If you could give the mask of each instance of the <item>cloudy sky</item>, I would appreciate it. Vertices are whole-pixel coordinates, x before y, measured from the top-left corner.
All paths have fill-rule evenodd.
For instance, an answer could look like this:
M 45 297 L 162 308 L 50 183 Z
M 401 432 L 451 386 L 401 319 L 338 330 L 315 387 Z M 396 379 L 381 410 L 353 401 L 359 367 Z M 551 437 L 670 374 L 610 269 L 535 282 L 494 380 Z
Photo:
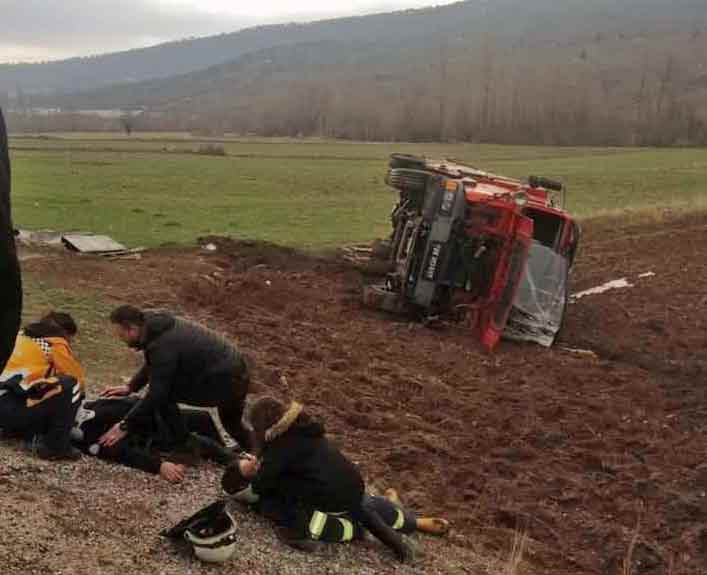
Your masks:
M 0 0 L 0 62 L 35 61 L 101 53 L 155 44 L 167 40 L 229 32 L 255 24 L 313 20 L 321 18 L 387 11 L 438 4 L 448 4 L 455 0 L 351 0 L 341 3 L 330 0 L 261 0 L 245 2 L 234 0 Z

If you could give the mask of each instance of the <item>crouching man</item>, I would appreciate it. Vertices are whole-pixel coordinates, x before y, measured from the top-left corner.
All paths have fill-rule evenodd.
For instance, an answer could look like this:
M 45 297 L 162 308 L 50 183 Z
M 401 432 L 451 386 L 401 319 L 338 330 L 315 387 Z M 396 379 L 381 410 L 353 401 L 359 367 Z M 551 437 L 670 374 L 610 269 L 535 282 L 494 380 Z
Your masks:
M 107 388 L 102 395 L 106 397 L 125 397 L 147 386 L 147 392 L 121 422 L 112 427 L 100 440 L 101 446 L 110 447 L 135 431 L 137 421 L 142 417 L 160 413 L 171 427 L 176 442 L 188 451 L 190 447 L 189 434 L 177 410 L 171 408 L 178 403 L 201 407 L 216 407 L 225 430 L 238 442 L 241 449 L 246 450 L 250 448 L 250 432 L 243 426 L 242 417 L 249 386 L 249 372 L 243 357 L 233 345 L 221 335 L 202 326 L 167 313 L 143 311 L 133 306 L 125 305 L 114 310 L 110 317 L 118 336 L 130 347 L 144 352 L 145 364 L 128 385 Z

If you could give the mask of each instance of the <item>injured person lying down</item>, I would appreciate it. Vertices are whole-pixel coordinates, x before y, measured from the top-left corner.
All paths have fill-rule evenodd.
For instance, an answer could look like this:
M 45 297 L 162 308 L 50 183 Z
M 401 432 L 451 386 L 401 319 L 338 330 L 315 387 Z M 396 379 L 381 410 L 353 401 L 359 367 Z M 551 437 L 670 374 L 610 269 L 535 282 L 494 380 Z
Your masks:
M 132 434 L 110 447 L 101 446 L 99 439 L 106 431 L 125 417 L 140 400 L 136 397 L 115 399 L 84 400 L 77 411 L 71 434 L 72 443 L 84 453 L 157 475 L 170 482 L 177 483 L 184 479 L 185 463 L 200 458 L 211 460 L 222 465 L 228 465 L 232 460 L 232 453 L 226 448 L 210 414 L 200 410 L 184 410 L 181 415 L 190 433 L 190 437 L 186 447 L 181 446 L 176 450 L 169 424 L 158 414 L 145 416 L 140 420 L 139 433 Z M 171 409 L 180 409 L 175 405 Z

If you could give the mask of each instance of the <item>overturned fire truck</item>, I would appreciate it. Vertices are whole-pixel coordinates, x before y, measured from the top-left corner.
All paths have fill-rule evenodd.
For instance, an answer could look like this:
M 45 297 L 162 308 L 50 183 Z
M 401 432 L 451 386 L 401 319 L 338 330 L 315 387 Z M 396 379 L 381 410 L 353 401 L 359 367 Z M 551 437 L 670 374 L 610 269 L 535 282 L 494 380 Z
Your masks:
M 392 214 L 392 234 L 382 253 L 388 264 L 384 283 L 365 286 L 364 303 L 391 312 L 416 313 L 425 320 L 439 318 L 461 322 L 474 332 L 486 349 L 492 350 L 502 337 L 551 346 L 561 327 L 567 302 L 569 272 L 573 264 L 580 236 L 579 226 L 564 209 L 565 191 L 561 183 L 533 175 L 525 182 L 485 172 L 459 163 L 393 153 L 385 183 L 399 191 L 399 200 Z

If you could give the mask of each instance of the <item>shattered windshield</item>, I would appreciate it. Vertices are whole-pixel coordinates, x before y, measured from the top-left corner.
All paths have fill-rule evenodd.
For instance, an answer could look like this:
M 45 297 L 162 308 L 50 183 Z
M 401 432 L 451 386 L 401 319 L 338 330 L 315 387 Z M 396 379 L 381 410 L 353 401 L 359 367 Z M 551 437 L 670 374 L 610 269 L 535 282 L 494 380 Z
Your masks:
M 534 240 L 530 246 L 526 268 L 517 291 L 516 296 L 503 336 L 508 339 L 534 342 L 547 347 L 551 346 L 560 328 L 565 305 L 568 264 L 566 259 L 551 249 Z

